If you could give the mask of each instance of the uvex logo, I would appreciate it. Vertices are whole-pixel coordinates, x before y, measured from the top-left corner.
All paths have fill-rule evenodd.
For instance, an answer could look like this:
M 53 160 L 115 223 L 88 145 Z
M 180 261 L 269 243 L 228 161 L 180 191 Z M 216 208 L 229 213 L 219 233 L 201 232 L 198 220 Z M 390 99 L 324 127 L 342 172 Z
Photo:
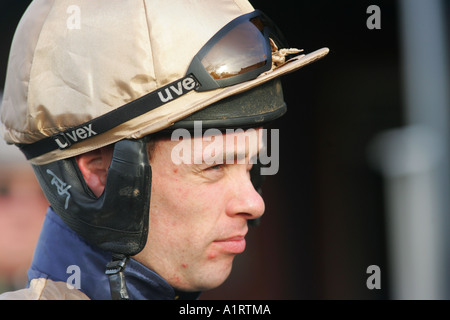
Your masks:
M 54 139 L 55 141 L 58 145 L 60 149 L 64 149 L 69 147 L 72 143 L 78 142 L 86 139 L 97 134 L 92 128 L 92 124 L 89 124 L 89 125 L 74 129 L 73 131 L 58 134 Z
M 159 91 L 158 93 L 159 99 L 160 97 L 161 102 L 165 103 L 169 101 L 174 99 L 172 92 L 176 95 L 175 98 L 177 98 L 182 95 L 192 90 L 196 87 L 196 82 L 193 78 L 189 77 L 187 77 L 183 79 L 166 88 Z M 165 97 L 164 95 L 165 92 Z

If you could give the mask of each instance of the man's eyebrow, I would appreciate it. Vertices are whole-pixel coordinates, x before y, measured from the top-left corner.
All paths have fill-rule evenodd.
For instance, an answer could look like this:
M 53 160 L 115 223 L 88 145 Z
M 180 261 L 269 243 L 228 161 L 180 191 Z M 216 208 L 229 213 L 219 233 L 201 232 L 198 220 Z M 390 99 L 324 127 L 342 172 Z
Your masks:
M 222 152 L 216 156 L 212 156 L 207 159 L 205 159 L 211 161 L 211 159 L 214 159 L 216 164 L 217 162 L 218 164 L 217 160 L 221 160 L 221 163 L 224 164 L 245 163 L 245 159 L 249 157 L 251 149 L 247 147 L 245 150 L 239 151 L 235 150 L 235 151 Z M 251 157 L 250 161 L 254 161 L 252 160 L 258 158 L 262 148 L 258 148 L 256 151 L 256 154 L 252 154 Z M 204 158 L 202 162 L 206 162 Z
M 245 145 L 237 145 L 235 137 L 223 143 L 219 149 L 213 149 L 214 155 L 204 149 L 200 153 L 193 152 L 194 164 L 232 164 L 236 163 L 241 164 L 246 164 L 245 160 L 250 157 L 250 162 L 255 163 L 261 153 L 266 147 L 264 142 L 256 136 L 250 135 L 244 137 Z M 242 140 L 236 140 L 241 142 Z

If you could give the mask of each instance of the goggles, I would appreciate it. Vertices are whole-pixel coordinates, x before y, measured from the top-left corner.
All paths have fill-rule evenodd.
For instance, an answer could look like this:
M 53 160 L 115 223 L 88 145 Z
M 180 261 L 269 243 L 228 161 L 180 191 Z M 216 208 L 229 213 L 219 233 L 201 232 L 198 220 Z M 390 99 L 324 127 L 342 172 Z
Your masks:
M 288 46 L 281 33 L 273 22 L 264 14 L 258 10 L 239 17 L 227 24 L 210 39 L 197 54 L 193 59 L 187 71 L 187 75 L 193 74 L 200 84 L 196 89 L 198 91 L 205 91 L 229 86 L 253 79 L 265 72 L 270 70 L 272 66 L 272 49 L 269 37 L 274 41 L 277 46 L 287 48 Z
M 287 44 L 279 30 L 271 20 L 258 9 L 233 20 L 216 33 L 202 48 L 194 57 L 184 77 L 166 85 L 133 101 L 90 121 L 30 144 L 24 144 L 18 145 L 28 160 L 58 149 L 64 150 L 75 144 L 105 132 L 161 106 L 194 90 L 201 92 L 230 86 L 253 79 L 272 68 L 272 47 L 270 39 L 280 48 L 287 48 Z

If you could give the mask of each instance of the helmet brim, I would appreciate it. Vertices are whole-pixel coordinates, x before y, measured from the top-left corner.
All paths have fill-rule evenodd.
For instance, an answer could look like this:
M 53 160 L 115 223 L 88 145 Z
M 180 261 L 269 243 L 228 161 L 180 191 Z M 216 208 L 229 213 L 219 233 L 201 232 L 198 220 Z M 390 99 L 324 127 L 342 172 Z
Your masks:
M 281 79 L 277 78 L 247 91 L 228 97 L 213 104 L 177 122 L 163 131 L 170 131 L 181 128 L 194 131 L 196 122 L 200 121 L 204 130 L 212 128 L 222 129 L 231 128 L 240 128 L 259 127 L 282 116 L 287 111 L 287 107 L 283 97 Z

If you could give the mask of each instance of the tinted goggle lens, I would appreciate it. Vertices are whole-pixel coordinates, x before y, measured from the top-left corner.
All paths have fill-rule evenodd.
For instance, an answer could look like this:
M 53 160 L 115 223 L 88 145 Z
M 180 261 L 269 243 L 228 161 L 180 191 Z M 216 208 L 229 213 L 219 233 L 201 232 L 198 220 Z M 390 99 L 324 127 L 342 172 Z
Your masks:
M 201 61 L 206 70 L 215 80 L 228 78 L 254 70 L 262 67 L 268 63 L 268 54 L 266 49 L 264 35 L 250 22 L 246 22 L 239 25 L 222 38 L 206 55 Z
M 241 16 L 231 22 L 224 27 L 210 39 L 194 58 L 190 66 L 187 74 L 192 73 L 201 84 L 197 90 L 204 91 L 232 85 L 249 80 L 254 79 L 262 73 L 271 69 L 272 63 L 272 52 L 269 37 L 280 47 L 285 46 L 282 36 L 272 22 L 261 11 L 254 11 L 254 12 Z

